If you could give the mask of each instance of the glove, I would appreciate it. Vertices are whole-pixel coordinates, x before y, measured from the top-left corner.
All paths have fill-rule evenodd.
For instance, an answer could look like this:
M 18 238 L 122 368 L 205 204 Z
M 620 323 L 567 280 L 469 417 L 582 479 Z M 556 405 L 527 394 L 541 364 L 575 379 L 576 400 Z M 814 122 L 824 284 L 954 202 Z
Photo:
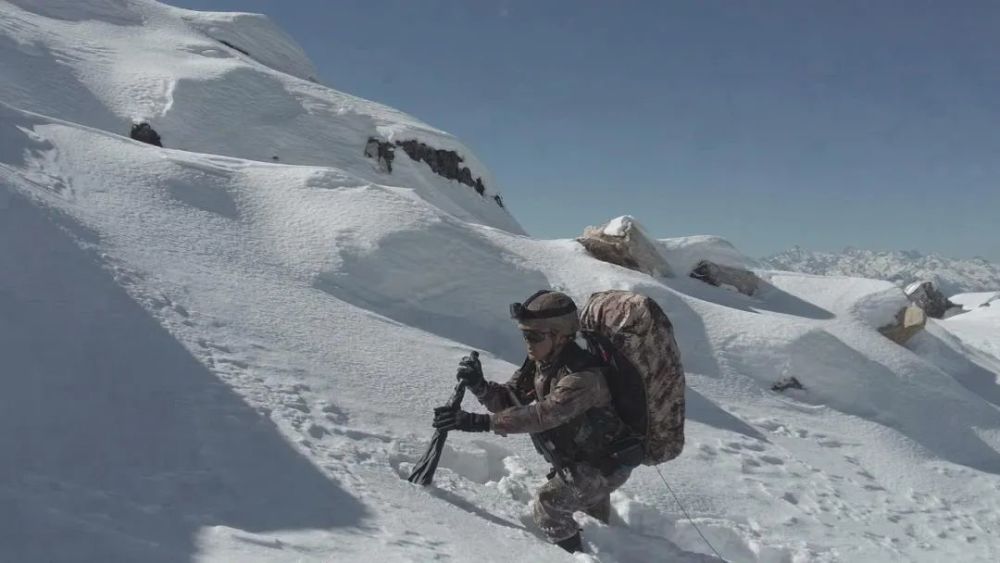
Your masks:
M 458 380 L 463 382 L 474 393 L 485 385 L 485 380 L 480 361 L 477 352 L 472 352 L 470 356 L 463 357 L 460 363 L 456 376 Z
M 468 432 L 482 432 L 490 430 L 490 415 L 471 413 L 449 406 L 443 406 L 434 409 L 434 419 L 432 425 L 435 429 L 445 431 L 457 430 Z

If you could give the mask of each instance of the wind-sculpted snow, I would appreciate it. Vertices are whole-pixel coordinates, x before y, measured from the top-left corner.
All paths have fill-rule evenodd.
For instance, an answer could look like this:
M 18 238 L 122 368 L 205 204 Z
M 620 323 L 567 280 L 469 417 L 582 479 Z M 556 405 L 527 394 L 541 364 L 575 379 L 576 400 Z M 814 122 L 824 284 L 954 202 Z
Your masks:
M 92 21 L 99 21 L 117 25 L 140 25 L 143 21 L 141 13 L 137 8 L 141 1 L 129 0 L 90 0 L 83 2 L 76 0 L 6 0 L 7 2 L 27 11 L 50 18 L 69 22 Z
M 264 16 L 258 14 L 242 13 L 220 13 L 186 12 L 182 17 L 192 28 L 259 63 L 281 72 L 304 79 L 315 80 L 316 70 L 301 48 Z
M 419 488 L 404 480 L 431 436 L 430 413 L 452 390 L 457 359 L 479 348 L 488 378 L 505 381 L 519 359 L 519 336 L 506 308 L 544 285 L 564 290 L 581 303 L 591 292 L 626 288 L 655 298 L 674 325 L 688 384 L 685 450 L 662 468 L 673 494 L 652 468 L 641 467 L 615 496 L 610 526 L 578 514 L 590 553 L 577 562 L 716 561 L 701 534 L 730 562 L 994 561 L 998 559 L 1000 431 L 997 305 L 934 321 L 903 348 L 876 331 L 901 298 L 891 283 L 867 279 L 759 271 L 767 286 L 752 298 L 681 276 L 664 280 L 595 260 L 572 240 L 537 240 L 524 235 L 506 212 L 464 187 L 447 184 L 422 164 L 397 157 L 392 175 L 383 175 L 352 145 L 370 127 L 385 135 L 407 131 L 457 151 L 457 141 L 398 112 L 277 72 L 198 34 L 173 10 L 151 2 L 126 2 L 155 41 L 117 44 L 125 24 L 99 14 L 109 2 L 51 3 L 61 19 L 23 3 L 0 3 L 0 62 L 18 84 L 0 81 L 0 513 L 0 561 L 46 561 L 567 561 L 567 555 L 542 540 L 530 517 L 529 501 L 549 469 L 525 438 L 451 433 L 433 488 Z M 106 122 L 140 107 L 162 120 L 164 149 L 132 141 Z M 212 113 L 239 84 L 260 101 L 237 131 L 199 134 L 187 120 L 224 124 L 238 113 Z M 732 246 L 712 237 L 694 237 L 671 247 L 689 257 L 710 251 L 738 259 Z M 252 138 L 288 142 L 276 163 Z M 66 80 L 66 95 L 45 91 L 33 102 L 24 92 Z M 772 383 L 792 375 L 805 387 L 773 393 Z M 173 61 L 143 73 L 144 60 Z M 71 73 L 49 64 L 66 54 Z M 107 88 L 90 89 L 97 75 Z
M 86 0 L 70 2 L 60 1 L 49 3 L 18 2 L 0 4 L 0 104 L 124 136 L 134 120 L 150 122 L 167 148 L 267 162 L 333 167 L 350 172 L 361 181 L 410 188 L 432 203 L 466 220 L 518 233 L 524 232 L 511 215 L 495 201 L 496 183 L 485 166 L 455 138 L 397 110 L 334 90 L 308 80 L 315 72 L 299 47 L 261 15 L 204 13 L 174 8 L 148 0 Z M 371 136 L 395 140 L 417 140 L 438 149 L 458 152 L 475 177 L 481 177 L 488 189 L 481 195 L 457 182 L 437 176 L 406 157 L 397 160 L 392 174 L 384 173 L 362 153 Z

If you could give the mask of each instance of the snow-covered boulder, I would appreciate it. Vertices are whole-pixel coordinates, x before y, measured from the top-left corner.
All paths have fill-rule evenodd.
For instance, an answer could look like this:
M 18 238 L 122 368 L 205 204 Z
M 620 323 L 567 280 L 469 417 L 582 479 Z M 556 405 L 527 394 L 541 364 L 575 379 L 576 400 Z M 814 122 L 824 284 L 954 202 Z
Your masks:
M 914 304 L 905 307 L 898 312 L 895 317 L 894 322 L 879 328 L 879 332 L 900 345 L 905 345 L 914 335 L 923 330 L 926 325 L 927 316 L 923 308 Z
M 925 311 L 927 315 L 933 318 L 943 318 L 949 309 L 956 307 L 956 305 L 947 299 L 935 286 L 932 281 L 920 281 L 909 284 L 904 291 L 910 301 L 919 306 Z
M 638 222 L 629 215 L 619 217 L 600 227 L 587 227 L 582 236 L 576 240 L 594 257 L 600 260 L 649 274 L 655 277 L 669 277 L 673 275 L 672 270 L 663 256 Z
M 675 272 L 680 272 L 687 274 L 693 271 L 702 260 L 707 260 L 719 265 L 745 269 L 758 266 L 755 262 L 742 254 L 727 240 L 721 237 L 712 235 L 696 235 L 692 236 L 659 239 L 655 241 L 655 245 Z
M 871 284 L 884 284 L 884 289 L 873 291 L 868 295 L 861 298 L 851 307 L 852 311 L 850 316 L 873 328 L 897 344 L 904 345 L 916 334 L 925 328 L 927 316 L 926 312 L 919 306 L 910 302 L 905 294 L 896 287 L 884 282 L 876 282 L 871 279 Z M 873 289 L 879 286 L 873 285 Z
M 755 295 L 759 289 L 762 282 L 758 276 L 749 270 L 728 266 L 720 265 L 708 260 L 701 260 L 690 273 L 689 276 L 714 286 L 730 289 L 749 296 Z

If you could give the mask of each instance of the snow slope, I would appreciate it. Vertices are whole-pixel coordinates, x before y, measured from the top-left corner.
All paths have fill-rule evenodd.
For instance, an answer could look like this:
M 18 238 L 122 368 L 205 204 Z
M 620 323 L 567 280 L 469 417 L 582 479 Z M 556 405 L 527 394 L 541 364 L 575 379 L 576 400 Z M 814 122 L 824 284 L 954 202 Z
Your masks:
M 516 221 L 491 198 L 498 191 L 488 171 L 469 150 L 451 136 L 394 109 L 335 91 L 300 77 L 313 75 L 312 66 L 298 47 L 260 15 L 203 13 L 170 7 L 150 0 L 62 0 L 41 3 L 30 0 L 4 1 L 0 32 L 0 99 L 10 106 L 118 134 L 126 134 L 131 120 L 148 120 L 162 137 L 165 147 L 261 161 L 314 166 L 333 166 L 362 180 L 409 188 L 446 211 L 465 220 L 523 233 Z M 415 139 L 442 150 L 454 150 L 463 156 L 475 176 L 482 176 L 488 191 L 481 197 L 468 187 L 432 174 L 426 164 L 413 162 L 400 152 L 391 175 L 378 173 L 372 161 L 361 157 L 368 137 L 380 136 L 391 141 Z
M 958 294 L 949 297 L 949 300 L 967 310 L 974 310 L 979 307 L 989 307 L 995 302 L 1000 300 L 1000 291 L 995 291 L 991 292 L 978 292 Z
M 996 325 L 976 311 L 935 323 L 907 349 L 891 343 L 875 329 L 905 298 L 890 282 L 761 270 L 770 287 L 752 299 L 684 277 L 662 280 L 593 260 L 574 241 L 530 239 L 503 209 L 399 154 L 393 175 L 376 172 L 354 142 L 376 129 L 467 150 L 450 137 L 395 111 L 296 78 L 308 65 L 284 37 L 257 18 L 198 14 L 140 0 L 89 0 L 82 2 L 0 2 L 0 64 L 6 78 L 0 88 L 0 453 L 0 561 L 717 561 L 653 468 L 640 468 L 614 499 L 615 513 L 610 527 L 579 516 L 592 555 L 569 556 L 539 539 L 527 503 L 548 470 L 526 438 L 452 434 L 434 488 L 418 488 L 403 479 L 429 439 L 429 412 L 450 393 L 456 361 L 471 348 L 482 350 L 488 377 L 505 380 L 520 358 L 519 335 L 506 317 L 506 305 L 548 285 L 582 300 L 597 289 L 620 288 L 644 292 L 658 300 L 675 325 L 690 386 L 686 451 L 662 472 L 702 532 L 727 561 L 994 561 L 1000 516 L 1000 362 L 979 339 Z M 137 99 L 162 118 L 165 150 L 121 136 Z M 257 58 L 205 56 L 210 26 L 217 25 Z M 161 102 L 156 76 L 198 94 Z M 774 394 L 770 384 L 788 374 L 799 378 L 806 390 Z M 228 112 L 246 119 L 218 120 L 203 138 L 201 119 Z M 277 163 L 260 144 L 273 137 L 286 144 Z M 252 92 L 239 108 L 218 92 Z M 690 250 L 707 241 L 692 239 L 676 248 Z M 708 247 L 736 255 L 710 239 Z

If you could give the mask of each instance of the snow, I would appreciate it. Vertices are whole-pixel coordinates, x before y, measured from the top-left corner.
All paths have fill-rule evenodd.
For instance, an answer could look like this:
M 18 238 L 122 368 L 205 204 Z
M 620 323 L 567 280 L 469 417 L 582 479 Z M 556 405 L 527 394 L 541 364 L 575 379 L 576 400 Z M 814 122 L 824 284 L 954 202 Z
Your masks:
M 656 249 L 666 260 L 672 270 L 684 274 L 690 273 L 701 260 L 708 260 L 720 265 L 742 268 L 748 268 L 754 265 L 753 261 L 744 256 L 728 241 L 720 237 L 709 235 L 703 235 L 658 239 L 650 237 L 646 228 L 631 216 L 625 215 L 614 218 L 606 224 L 602 232 L 607 236 L 622 237 L 631 230 L 637 230 L 640 237 L 652 242 Z
M 995 300 L 990 300 L 990 306 L 977 308 L 971 311 L 950 317 L 940 324 L 965 344 L 984 353 L 993 358 L 1000 358 L 1000 307 Z
M 996 290 L 1000 287 L 1000 265 L 989 262 L 983 258 L 961 259 L 952 259 L 933 254 L 924 254 L 914 251 L 876 251 L 847 248 L 840 252 L 820 252 L 808 251 L 797 246 L 789 250 L 761 259 L 761 264 L 769 268 L 821 275 L 847 275 L 857 277 L 866 277 L 890 281 L 902 287 L 915 281 L 929 280 L 946 295 L 962 292 Z
M 240 54 L 247 49 L 243 46 L 253 45 L 253 52 L 244 56 L 269 67 L 296 77 L 315 81 L 316 72 L 311 62 L 300 47 L 264 16 L 250 13 L 220 13 L 190 12 L 182 18 L 194 29 L 215 40 L 227 43 L 228 50 L 235 50 Z
M 700 261 L 707 260 L 720 265 L 741 268 L 748 268 L 754 265 L 751 260 L 744 256 L 728 241 L 720 237 L 707 235 L 692 236 L 662 239 L 658 239 L 656 243 L 672 268 L 677 272 L 685 275 L 691 272 Z
M 322 167 L 333 166 L 364 181 L 410 188 L 438 207 L 465 220 L 523 234 L 515 219 L 492 199 L 498 192 L 492 176 L 469 149 L 450 136 L 394 109 L 344 94 L 297 77 L 312 70 L 300 49 L 259 15 L 205 14 L 166 6 L 149 0 L 89 1 L 38 5 L 34 2 L 5 3 L 0 28 L 0 100 L 12 107 L 118 134 L 126 133 L 132 120 L 149 120 L 168 148 L 259 161 Z M 428 173 L 427 165 L 397 158 L 392 175 L 378 174 L 374 162 L 351 154 L 361 154 L 367 139 L 376 134 L 391 140 L 415 139 L 440 149 L 458 151 L 475 176 L 483 178 L 487 189 L 483 197 L 467 186 Z M 249 57 L 222 45 L 212 36 L 241 42 Z M 41 17 L 56 11 L 61 19 Z M 129 24 L 119 21 L 129 13 Z M 124 15 L 107 18 L 110 12 Z
M 527 504 L 548 470 L 525 437 L 452 434 L 433 487 L 420 489 L 404 479 L 430 439 L 429 412 L 450 394 L 456 361 L 471 349 L 481 349 L 488 378 L 506 380 L 523 353 L 506 307 L 543 287 L 561 288 L 579 301 L 609 287 L 639 291 L 657 299 L 675 326 L 689 383 L 686 449 L 678 459 L 659 468 L 679 500 L 714 547 L 731 562 L 996 561 L 1000 504 L 1000 307 L 983 307 L 930 325 L 904 348 L 879 335 L 876 327 L 906 299 L 891 282 L 760 270 L 769 287 L 749 298 L 685 277 L 658 279 L 591 259 L 575 241 L 531 239 L 504 209 L 398 153 L 392 175 L 381 174 L 361 152 L 372 131 L 460 151 L 485 176 L 485 168 L 455 139 L 402 113 L 299 79 L 307 64 L 289 39 L 257 16 L 202 15 L 141 0 L 0 3 L 0 331 L 0 561 L 538 561 L 714 561 L 714 557 L 654 468 L 641 467 L 613 498 L 614 514 L 609 527 L 578 514 L 591 555 L 570 556 L 541 540 Z M 747 266 L 732 245 L 714 236 L 660 240 L 660 248 L 679 273 L 698 258 Z M 152 117 L 168 148 L 150 147 L 121 136 L 134 116 Z M 196 22 L 214 22 L 255 59 L 225 51 Z M 774 394 L 769 386 L 786 375 L 798 378 L 806 389 Z
M 615 237 L 624 237 L 630 231 L 634 229 L 645 234 L 645 229 L 631 216 L 626 215 L 615 218 L 608 222 L 603 231 L 604 235 Z
M 967 310 L 973 310 L 979 307 L 988 306 L 992 306 L 993 302 L 1000 300 L 1000 291 L 994 291 L 990 292 L 978 292 L 957 294 L 949 297 L 949 301 L 958 305 Z

